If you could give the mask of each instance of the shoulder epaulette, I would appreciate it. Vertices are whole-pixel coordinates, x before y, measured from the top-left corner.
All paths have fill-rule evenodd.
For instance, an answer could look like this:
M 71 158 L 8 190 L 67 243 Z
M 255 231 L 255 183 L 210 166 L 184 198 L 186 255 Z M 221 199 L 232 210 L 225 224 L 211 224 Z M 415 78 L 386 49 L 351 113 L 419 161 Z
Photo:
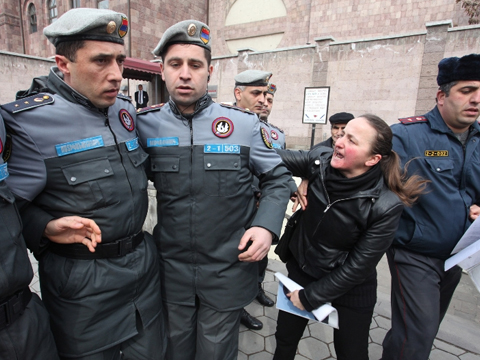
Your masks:
M 224 107 L 233 109 L 241 111 L 245 113 L 251 114 L 255 115 L 256 114 L 247 109 L 241 108 L 237 106 L 224 103 L 219 103 L 220 105 Z
M 411 116 L 413 117 L 401 118 L 399 120 L 400 122 L 405 125 L 417 123 L 421 123 L 428 122 L 428 120 L 426 117 L 422 116 Z
M 118 98 L 132 102 L 132 101 L 131 97 L 125 95 L 121 93 L 119 93 L 117 94 L 117 98 Z
M 2 108 L 8 112 L 14 114 L 23 111 L 29 110 L 38 107 L 54 103 L 54 99 L 51 94 L 43 93 L 39 93 L 37 94 L 23 98 L 7 104 L 1 105 Z
M 161 103 L 159 104 L 153 105 L 148 107 L 142 108 L 137 109 L 137 114 L 139 115 L 150 112 L 155 111 L 157 111 L 161 109 L 165 104 L 166 103 Z
M 270 125 L 271 126 L 278 130 L 282 133 L 284 133 L 284 131 L 280 128 L 271 123 L 269 123 Z

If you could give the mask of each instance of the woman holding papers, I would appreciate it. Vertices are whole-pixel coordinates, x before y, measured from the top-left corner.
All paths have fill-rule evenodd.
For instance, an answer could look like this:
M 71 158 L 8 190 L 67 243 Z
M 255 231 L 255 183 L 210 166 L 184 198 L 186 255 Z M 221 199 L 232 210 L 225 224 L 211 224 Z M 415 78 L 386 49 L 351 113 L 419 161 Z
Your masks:
M 392 149 L 392 133 L 388 125 L 377 116 L 366 114 L 349 122 L 345 129 L 345 135 L 336 142 L 334 151 L 328 148 L 320 147 L 309 152 L 297 151 L 278 151 L 287 167 L 295 175 L 309 180 L 308 195 L 308 205 L 295 230 L 289 247 L 293 256 L 286 264 L 291 279 L 305 288 L 286 294 L 297 308 L 312 311 L 328 301 L 337 309 L 339 318 L 339 329 L 334 331 L 334 342 L 337 358 L 341 360 L 359 360 L 368 359 L 368 334 L 376 298 L 376 265 L 392 242 L 404 205 L 411 205 L 422 191 L 426 182 L 416 177 L 406 180 L 401 176 L 398 156 Z M 294 359 L 297 346 L 307 324 L 307 319 L 280 310 L 277 323 L 275 360 Z

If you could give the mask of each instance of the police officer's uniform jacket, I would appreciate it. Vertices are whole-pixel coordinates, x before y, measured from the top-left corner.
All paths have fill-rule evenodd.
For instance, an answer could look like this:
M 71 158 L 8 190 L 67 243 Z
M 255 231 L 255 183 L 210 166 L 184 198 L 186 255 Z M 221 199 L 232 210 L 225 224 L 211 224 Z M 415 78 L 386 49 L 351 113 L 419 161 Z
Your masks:
M 254 299 L 258 291 L 256 263 L 240 262 L 238 246 L 244 231 L 253 226 L 262 227 L 279 236 L 283 217 L 290 193 L 287 183 L 290 175 L 275 152 L 266 146 L 272 147 L 262 136 L 257 115 L 244 110 L 214 103 L 208 95 L 204 95 L 197 103 L 193 116 L 181 115 L 172 99 L 162 107 L 146 109 L 138 113 L 138 131 L 141 144 L 150 155 L 150 168 L 157 191 L 158 211 L 158 223 L 154 231 L 154 238 L 160 242 L 161 265 L 165 291 L 162 295 L 167 303 L 194 306 L 196 295 L 206 305 L 218 311 L 230 311 L 242 308 Z M 251 186 L 254 175 L 259 176 L 262 195 L 257 213 Z
M 57 359 L 55 344 L 50 331 L 47 312 L 38 297 L 30 292 L 29 285 L 33 277 L 33 273 L 22 233 L 21 219 L 15 205 L 15 200 L 14 196 L 7 187 L 5 180 L 8 176 L 8 166 L 0 156 L 0 241 L 1 246 L 0 259 L 0 315 L 0 359 L 29 359 L 40 358 Z M 0 155 L 5 152 L 7 141 L 2 118 L 0 115 Z
M 12 154 L 9 163 L 10 176 L 7 183 L 22 204 L 21 213 L 25 226 L 24 234 L 29 246 L 40 258 L 39 267 L 43 299 L 51 315 L 52 330 L 62 341 L 57 343 L 60 356 L 86 355 L 111 347 L 137 334 L 135 314 L 137 310 L 145 327 L 159 315 L 161 299 L 157 257 L 153 240 L 147 236 L 134 251 L 123 256 L 92 260 L 81 260 L 58 255 L 52 252 L 52 243 L 42 237 L 46 224 L 54 218 L 75 215 L 93 219 L 102 230 L 102 245 L 140 233 L 147 211 L 147 181 L 143 164 L 148 156 L 138 144 L 134 119 L 135 109 L 128 99 L 120 98 L 107 109 L 97 109 L 88 100 L 65 83 L 59 70 L 53 67 L 47 79 L 42 79 L 50 93 L 40 93 L 3 106 L 2 113 L 13 140 Z
M 415 159 L 409 165 L 408 170 L 410 174 L 416 174 L 432 180 L 427 186 L 427 190 L 413 206 L 404 210 L 399 227 L 393 244 L 427 256 L 442 259 L 448 258 L 455 245 L 471 223 L 469 216 L 469 207 L 473 204 L 480 204 L 480 128 L 476 120 L 471 126 L 467 141 L 464 147 L 445 123 L 436 107 L 424 116 L 401 119 L 401 123 L 392 126 L 393 136 L 393 148 L 400 155 L 403 166 L 408 160 Z M 447 203 L 449 208 L 444 208 Z

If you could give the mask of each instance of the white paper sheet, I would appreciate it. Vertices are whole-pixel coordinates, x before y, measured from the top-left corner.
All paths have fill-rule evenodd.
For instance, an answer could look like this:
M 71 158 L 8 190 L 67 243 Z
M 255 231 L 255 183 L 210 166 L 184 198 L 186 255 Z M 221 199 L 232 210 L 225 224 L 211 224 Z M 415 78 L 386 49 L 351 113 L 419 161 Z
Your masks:
M 329 304 L 325 304 L 311 312 L 304 310 L 303 311 L 294 306 L 290 299 L 285 294 L 283 290 L 283 285 L 290 291 L 300 290 L 304 288 L 278 271 L 275 276 L 279 281 L 278 293 L 277 294 L 277 302 L 276 307 L 281 310 L 315 321 L 323 322 L 337 329 L 338 329 L 338 314 L 336 309 Z

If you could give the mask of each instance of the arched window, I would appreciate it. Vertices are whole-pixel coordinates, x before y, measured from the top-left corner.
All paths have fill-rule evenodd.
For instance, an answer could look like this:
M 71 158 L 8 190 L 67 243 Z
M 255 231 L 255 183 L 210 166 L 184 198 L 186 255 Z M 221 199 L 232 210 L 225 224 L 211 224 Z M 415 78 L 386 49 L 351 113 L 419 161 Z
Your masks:
M 48 0 L 47 5 L 48 3 L 48 15 L 49 23 L 52 23 L 57 20 L 58 15 L 58 11 L 57 7 L 56 0 Z
M 32 3 L 30 3 L 28 7 L 28 16 L 30 27 L 30 33 L 34 33 L 37 32 L 37 22 L 36 9 L 34 4 Z

